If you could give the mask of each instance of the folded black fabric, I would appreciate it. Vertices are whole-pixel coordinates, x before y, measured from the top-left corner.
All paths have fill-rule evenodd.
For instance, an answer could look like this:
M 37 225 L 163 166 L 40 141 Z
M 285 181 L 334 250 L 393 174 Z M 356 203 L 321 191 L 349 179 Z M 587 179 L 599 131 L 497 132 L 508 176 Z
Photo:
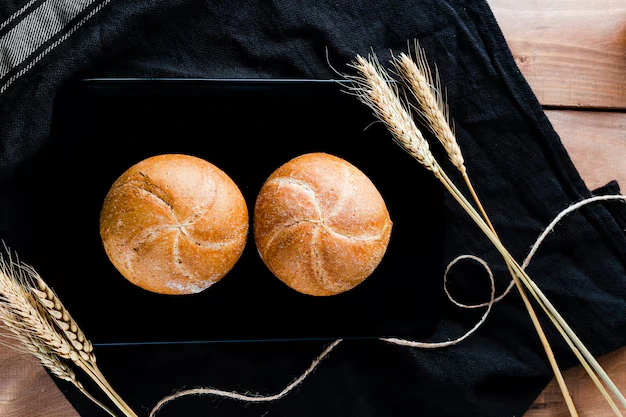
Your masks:
M 568 205 L 590 195 L 519 70 L 485 1 L 441 0 L 354 1 L 350 2 L 295 0 L 273 1 L 84 1 L 20 0 L 0 4 L 0 158 L 2 181 L 10 181 L 13 170 L 39 151 L 48 139 L 55 95 L 66 81 L 88 76 L 251 78 L 334 78 L 325 56 L 326 47 L 332 63 L 341 69 L 356 54 L 373 50 L 384 58 L 390 50 L 405 50 L 408 39 L 419 38 L 431 61 L 438 66 L 456 124 L 459 141 L 478 190 L 506 246 L 520 261 L 548 222 Z M 551 377 L 550 368 L 518 295 L 512 294 L 496 306 L 485 326 L 463 343 L 443 350 L 415 350 L 374 341 L 350 341 L 340 346 L 301 387 L 287 397 L 270 404 L 251 405 L 206 397 L 187 398 L 165 407 L 160 416 L 503 416 L 521 416 Z M 626 344 L 625 227 L 617 202 L 609 207 L 595 204 L 569 216 L 550 235 L 530 265 L 529 272 L 595 354 L 602 354 Z M 211 386 L 229 390 L 276 393 L 308 366 L 324 346 L 322 342 L 272 343 L 97 348 L 100 367 L 120 394 L 143 416 L 160 398 L 182 387 Z M 447 261 L 462 253 L 475 253 L 490 262 L 502 288 L 508 282 L 507 273 L 494 250 L 451 199 L 446 208 Z M 455 289 L 473 299 L 484 299 L 488 292 L 482 270 L 458 267 Z M 481 314 L 449 309 L 435 339 L 454 338 L 470 328 Z M 71 387 L 59 384 L 82 416 L 105 416 Z M 574 359 L 554 331 L 548 332 L 562 366 L 574 365 Z M 21 230 L 13 230 L 0 206 L 0 223 L 8 245 Z M 417 279 L 441 280 L 406 270 Z

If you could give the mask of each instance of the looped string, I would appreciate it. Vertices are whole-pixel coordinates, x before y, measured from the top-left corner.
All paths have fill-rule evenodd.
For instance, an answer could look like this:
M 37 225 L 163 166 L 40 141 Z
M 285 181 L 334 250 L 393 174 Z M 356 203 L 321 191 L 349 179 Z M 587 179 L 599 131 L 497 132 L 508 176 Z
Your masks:
M 453 340 L 438 342 L 421 342 L 396 338 L 383 338 L 379 340 L 402 346 L 429 349 L 445 347 L 457 344 L 464 340 L 471 335 L 484 323 L 492 309 L 493 304 L 501 300 L 510 292 L 514 285 L 513 279 L 501 295 L 495 298 L 495 284 L 493 274 L 487 263 L 481 258 L 471 255 L 461 255 L 449 263 L 444 274 L 444 290 L 449 300 L 458 307 L 468 309 L 487 307 L 481 319 L 469 330 L 461 336 Z M 447 277 L 450 270 L 456 263 L 466 259 L 472 260 L 481 264 L 488 273 L 491 285 L 491 294 L 489 302 L 476 304 L 465 304 L 458 301 L 449 293 L 447 286 Z M 194 395 L 211 395 L 250 403 L 269 402 L 277 400 L 287 395 L 303 382 L 316 368 L 343 340 L 337 339 L 326 347 L 323 351 L 311 364 L 309 368 L 277 394 L 272 395 L 246 394 L 209 388 L 201 388 L 179 391 L 159 401 L 150 413 L 150 417 L 154 417 L 159 410 L 168 403 L 182 397 Z M 588 204 L 601 201 L 619 200 L 626 201 L 626 196 L 618 195 L 603 195 L 585 199 L 570 206 L 559 213 L 550 223 L 537 239 L 521 266 L 525 270 L 535 254 L 548 235 L 564 217 Z
M 461 308 L 470 309 L 476 308 L 476 305 L 468 305 L 461 303 L 454 299 L 448 290 L 447 285 L 447 276 L 451 268 L 458 262 L 465 259 L 473 260 L 481 264 L 488 274 L 490 280 L 491 288 L 490 300 L 486 304 L 487 308 L 479 321 L 469 330 L 461 336 L 455 339 L 441 342 L 421 342 L 395 338 L 381 338 L 380 340 L 390 343 L 403 346 L 427 349 L 433 349 L 445 347 L 460 343 L 474 333 L 484 322 L 487 318 L 495 301 L 495 283 L 493 274 L 487 263 L 482 259 L 473 255 L 461 255 L 450 262 L 446 268 L 444 275 L 444 290 L 449 300 L 454 304 Z

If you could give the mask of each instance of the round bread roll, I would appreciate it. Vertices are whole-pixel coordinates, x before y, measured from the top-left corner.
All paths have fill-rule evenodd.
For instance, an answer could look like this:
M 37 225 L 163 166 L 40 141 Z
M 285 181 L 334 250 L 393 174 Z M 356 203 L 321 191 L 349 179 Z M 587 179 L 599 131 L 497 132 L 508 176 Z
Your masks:
M 218 281 L 232 269 L 244 249 L 248 227 L 248 214 L 245 200 L 235 183 L 222 171 L 207 161 L 195 157 L 183 155 L 160 155 L 142 161 L 127 170 L 113 185 L 105 198 L 100 219 L 100 232 L 106 253 L 113 264 L 129 282 L 150 291 L 163 294 L 188 294 L 200 292 Z
M 270 270 L 284 283 L 302 293 L 319 296 L 338 294 L 353 288 L 370 276 L 384 256 L 390 237 L 392 225 L 386 206 L 380 194 L 368 177 L 355 167 L 343 159 L 323 153 L 312 153 L 300 156 L 288 162 L 276 170 L 264 184 L 256 201 L 254 220 L 254 231 L 257 247 L 261 257 Z

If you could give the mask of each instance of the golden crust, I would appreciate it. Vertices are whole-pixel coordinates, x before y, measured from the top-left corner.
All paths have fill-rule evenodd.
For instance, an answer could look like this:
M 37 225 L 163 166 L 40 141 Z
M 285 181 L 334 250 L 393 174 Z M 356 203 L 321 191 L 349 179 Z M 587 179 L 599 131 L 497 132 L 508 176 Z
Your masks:
M 245 200 L 234 182 L 222 171 L 207 161 L 186 155 L 160 155 L 142 161 L 127 170 L 113 185 L 105 198 L 100 219 L 100 232 L 106 253 L 113 264 L 129 281 L 149 291 L 165 294 L 188 294 L 202 291 L 226 275 L 236 263 L 244 249 L 248 227 L 248 214 Z
M 313 153 L 300 156 L 279 167 L 268 179 L 257 197 L 254 218 L 254 234 L 260 256 L 271 271 L 282 281 L 295 290 L 310 295 L 334 295 L 353 288 L 371 275 L 384 256 L 390 237 L 392 225 L 384 200 L 372 182 L 358 169 L 343 159 L 323 153 Z

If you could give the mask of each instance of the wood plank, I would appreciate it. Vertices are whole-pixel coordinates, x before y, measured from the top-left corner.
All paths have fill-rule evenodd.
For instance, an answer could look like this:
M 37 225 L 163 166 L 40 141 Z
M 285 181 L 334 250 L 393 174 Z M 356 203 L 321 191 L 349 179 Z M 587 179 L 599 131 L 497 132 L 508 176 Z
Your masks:
M 626 191 L 626 113 L 608 112 L 561 111 L 547 111 L 546 113 L 560 137 L 572 160 L 586 184 L 592 190 L 604 185 L 615 178 L 622 187 L 622 192 Z
M 40 364 L 29 354 L 21 353 L 6 346 L 15 343 L 7 338 L 0 337 L 0 416 L 7 417 L 79 417 L 76 412 L 56 386 Z M 0 334 L 6 334 L 6 330 L 0 325 Z
M 615 108 L 626 109 L 626 0 L 621 0 L 488 0 L 505 36 L 519 67 L 542 104 L 553 106 Z
M 580 417 L 614 417 L 615 415 L 581 366 L 565 371 L 564 377 L 579 413 Z M 523 417 L 570 417 L 557 384 L 554 379 L 537 399 L 531 408 Z M 626 347 L 604 356 L 598 360 L 622 392 L 626 392 Z

